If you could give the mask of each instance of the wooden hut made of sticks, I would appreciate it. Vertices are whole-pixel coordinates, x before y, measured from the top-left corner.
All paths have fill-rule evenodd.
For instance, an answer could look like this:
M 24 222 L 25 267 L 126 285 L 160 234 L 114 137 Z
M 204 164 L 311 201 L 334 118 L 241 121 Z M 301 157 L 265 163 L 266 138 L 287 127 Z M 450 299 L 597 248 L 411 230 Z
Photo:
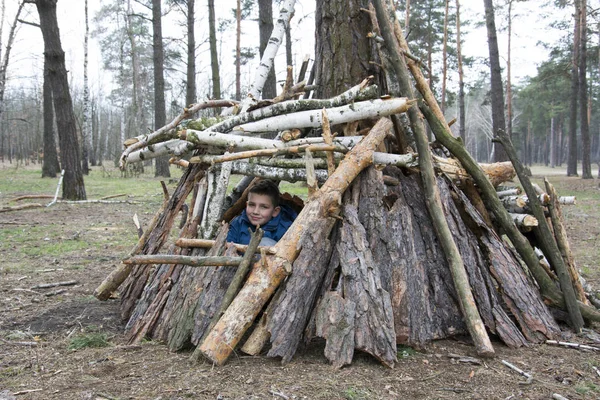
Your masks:
M 279 20 L 262 63 L 246 101 L 210 100 L 192 105 L 170 124 L 153 133 L 127 140 L 121 166 L 166 154 L 186 169 L 175 191 L 164 202 L 126 260 L 94 292 L 99 299 L 107 299 L 119 288 L 122 318 L 126 321 L 127 338 L 134 343 L 146 338 L 162 341 L 172 350 L 194 349 L 191 357 L 223 364 L 234 351 L 291 360 L 301 346 L 319 338 L 325 339 L 325 356 L 337 367 L 351 363 L 355 349 L 371 354 L 387 366 L 394 367 L 399 342 L 420 349 L 435 340 L 468 333 L 480 355 L 494 355 L 491 336 L 514 348 L 560 337 L 559 320 L 566 321 L 577 332 L 585 321 L 600 321 L 600 312 L 589 303 L 572 260 L 560 218 L 560 203 L 550 184 L 542 191 L 530 182 L 507 137 L 498 135 L 513 163 L 477 164 L 451 132 L 415 61 L 410 57 L 401 31 L 380 0 L 371 11 L 386 47 L 388 67 L 406 97 L 383 96 L 369 78 L 331 99 L 298 99 L 308 88 L 302 78 L 295 84 L 290 70 L 282 95 L 270 101 L 256 100 L 293 9 L 293 0 L 287 0 L 282 6 Z M 229 220 L 243 209 L 249 187 L 260 179 L 307 183 L 306 201 L 284 195 L 282 199 L 297 208 L 300 213 L 283 238 L 272 247 L 258 247 L 262 230 L 257 229 L 247 247 L 225 242 Z M 202 109 L 230 106 L 234 115 L 216 119 L 190 119 Z M 512 180 L 516 173 L 527 196 L 519 195 L 517 186 L 498 192 L 500 183 Z M 182 209 L 187 218 L 174 243 L 168 242 Z M 245 176 L 230 194 L 226 192 L 232 173 Z M 424 116 L 436 138 L 435 147 L 426 141 Z M 278 133 L 275 139 L 259 137 L 264 132 Z M 419 88 L 421 99 L 417 103 L 413 87 Z

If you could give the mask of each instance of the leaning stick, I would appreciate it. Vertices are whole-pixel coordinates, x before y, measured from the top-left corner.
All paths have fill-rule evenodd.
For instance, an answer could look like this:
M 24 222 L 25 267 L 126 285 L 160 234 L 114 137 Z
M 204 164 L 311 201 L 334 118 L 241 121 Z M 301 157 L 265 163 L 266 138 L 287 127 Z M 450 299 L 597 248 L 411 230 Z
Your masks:
M 210 332 L 232 302 L 242 286 L 251 266 L 252 260 L 264 233 L 262 229 L 258 228 L 253 232 L 251 232 L 251 238 L 243 258 L 224 296 L 217 312 L 213 317 L 209 326 L 206 330 L 205 336 Z M 197 347 L 189 359 L 192 361 L 197 361 L 201 358 L 202 354 Z M 252 231 L 249 227 L 248 231 Z
M 175 243 L 176 246 L 181 247 L 208 248 L 214 247 L 215 240 L 205 239 L 180 238 Z M 238 252 L 247 252 L 248 246 L 235 243 L 231 243 L 230 245 L 234 246 Z M 274 248 L 266 246 L 259 246 L 257 250 L 265 250 L 267 254 L 275 254 Z
M 543 180 L 550 199 L 548 206 L 553 228 L 554 237 L 571 279 L 575 293 L 579 301 L 589 305 L 585 292 L 581 284 L 575 262 L 568 239 L 566 230 L 563 223 L 562 213 L 560 207 L 557 194 L 553 185 L 546 179 Z
M 141 255 L 133 256 L 127 259 L 123 260 L 123 264 L 136 264 L 140 265 L 151 264 L 178 264 L 196 267 L 225 266 L 238 266 L 242 260 L 242 257 L 234 257 L 212 256 L 200 257 L 177 255 L 171 255 L 156 254 L 152 255 Z
M 255 150 L 233 153 L 226 154 L 222 156 L 217 156 L 212 159 L 213 164 L 256 157 L 275 156 L 290 154 L 298 154 L 307 151 L 320 151 L 331 152 L 335 151 L 346 152 L 346 149 L 340 146 L 330 145 L 327 144 L 323 145 L 305 145 L 281 148 L 279 149 L 269 149 Z
M 492 356 L 495 352 L 479 313 L 469 282 L 469 278 L 459 251 L 445 217 L 441 199 L 434 172 L 432 156 L 428 143 L 422 116 L 416 105 L 408 109 L 407 113 L 411 123 L 419 156 L 419 163 L 426 201 L 426 205 L 436 233 L 448 262 L 461 309 L 469 332 L 474 342 L 478 354 L 485 356 Z M 383 4 L 383 0 L 374 0 L 374 4 L 381 32 L 392 55 L 391 61 L 403 93 L 412 97 L 412 86 L 409 79 L 407 67 L 404 58 L 400 56 L 400 46 L 393 33 L 393 27 Z

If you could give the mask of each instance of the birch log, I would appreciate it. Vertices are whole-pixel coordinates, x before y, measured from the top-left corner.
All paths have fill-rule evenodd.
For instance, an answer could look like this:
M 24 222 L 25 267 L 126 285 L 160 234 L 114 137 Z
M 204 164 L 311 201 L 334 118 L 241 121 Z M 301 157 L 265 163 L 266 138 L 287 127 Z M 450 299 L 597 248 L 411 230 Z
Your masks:
M 331 214 L 339 211 L 341 195 L 361 170 L 371 163 L 373 151 L 384 138 L 393 124 L 387 119 L 381 119 L 373 128 L 366 138 L 349 153 L 336 170 L 319 191 L 319 195 L 304 207 L 300 214 L 283 237 L 274 247 L 277 253 L 273 256 L 266 256 L 266 269 L 262 265 L 262 261 L 255 264 L 243 288 L 222 317 L 200 346 L 200 350 L 204 356 L 220 366 L 224 363 L 265 304 L 275 291 L 286 275 L 285 266 L 294 261 L 300 250 L 297 246 L 305 231 L 319 221 L 329 221 L 334 219 Z
M 279 16 L 271 34 L 271 36 L 265 49 L 258 68 L 257 67 L 255 78 L 249 90 L 248 96 L 243 102 L 241 106 L 241 111 L 244 112 L 257 100 L 261 98 L 261 94 L 268 75 L 273 65 L 274 60 L 286 29 L 294 13 L 295 0 L 286 0 L 281 6 L 279 12 Z
M 329 121 L 332 125 L 350 122 L 369 118 L 380 117 L 405 112 L 413 103 L 405 98 L 393 98 L 384 100 L 379 99 L 354 103 L 355 104 L 331 108 L 327 110 L 327 114 Z M 250 123 L 243 124 L 235 127 L 233 131 L 251 133 L 278 131 L 295 128 L 314 128 L 321 127 L 323 123 L 322 110 L 311 110 L 273 117 Z
M 378 88 L 376 85 L 366 86 L 368 80 L 367 79 L 339 95 L 329 99 L 317 99 L 291 100 L 275 104 L 247 112 L 241 113 L 226 120 L 212 126 L 207 130 L 212 131 L 225 133 L 231 131 L 235 126 L 264 119 L 269 117 L 301 111 L 312 110 L 342 106 L 356 101 L 369 100 L 377 97 Z

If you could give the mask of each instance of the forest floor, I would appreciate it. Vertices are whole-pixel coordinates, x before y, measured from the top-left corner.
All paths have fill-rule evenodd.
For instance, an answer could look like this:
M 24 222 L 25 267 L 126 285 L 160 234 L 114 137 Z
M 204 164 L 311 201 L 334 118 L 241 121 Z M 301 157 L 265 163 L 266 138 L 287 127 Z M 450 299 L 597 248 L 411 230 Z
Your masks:
M 600 354 L 542 344 L 520 349 L 511 349 L 494 341 L 497 356 L 474 364 L 457 361 L 452 355 L 478 357 L 466 337 L 436 341 L 420 352 L 407 348 L 398 348 L 399 363 L 393 369 L 385 368 L 368 355 L 356 354 L 352 365 L 338 370 L 332 369 L 323 355 L 323 343 L 315 343 L 302 350 L 290 363 L 283 365 L 276 359 L 235 354 L 224 367 L 217 367 L 205 362 L 189 364 L 189 353 L 172 353 L 161 343 L 147 341 L 136 347 L 126 346 L 119 314 L 119 299 L 99 302 L 92 295 L 93 291 L 137 242 L 136 231 L 131 218 L 137 212 L 143 225 L 149 222 L 161 201 L 162 193 L 158 181 L 146 177 L 153 190 L 139 190 L 134 179 L 119 178 L 117 172 L 94 171 L 95 178 L 85 178 L 89 198 L 93 198 L 113 180 L 120 180 L 126 196 L 114 199 L 128 202 L 108 204 L 56 204 L 51 207 L 0 213 L 0 399 L 395 399 L 550 399 L 556 393 L 570 399 L 600 399 Z M 600 285 L 600 181 L 565 177 L 564 171 L 533 168 L 534 174 L 546 174 L 555 185 L 560 195 L 577 195 L 577 205 L 563 207 L 574 256 L 584 277 L 597 289 Z M 40 172 L 33 166 L 15 172 L 13 167 L 0 164 L 0 207 L 18 204 L 9 200 L 23 194 L 54 194 L 56 181 L 36 179 Z M 564 340 L 592 344 L 600 329 L 596 324 L 596 331 L 574 337 L 564 325 Z M 534 376 L 532 383 L 503 365 L 503 359 Z M 35 285 L 76 280 L 75 285 L 41 289 Z M 175 178 L 169 185 L 172 191 L 176 184 Z

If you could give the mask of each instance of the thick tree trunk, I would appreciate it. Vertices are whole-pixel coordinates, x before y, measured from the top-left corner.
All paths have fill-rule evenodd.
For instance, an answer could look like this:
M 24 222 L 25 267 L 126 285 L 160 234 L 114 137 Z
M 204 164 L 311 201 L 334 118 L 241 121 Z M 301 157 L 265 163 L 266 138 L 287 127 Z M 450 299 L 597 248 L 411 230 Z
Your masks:
M 368 0 L 317 0 L 315 20 L 316 27 L 315 59 L 317 88 L 314 98 L 329 98 L 345 91 L 368 76 L 376 74 L 371 61 L 371 47 L 367 37 L 371 27 L 367 13 L 363 12 L 360 8 L 368 8 Z
M 44 122 L 43 133 L 43 149 L 44 155 L 42 169 L 42 177 L 50 177 L 54 178 L 60 170 L 57 153 L 54 126 L 54 111 L 51 86 L 48 68 L 46 62 L 44 62 L 44 73 L 43 90 L 42 94 L 43 98 L 43 118 Z
M 154 122 L 155 130 L 166 125 L 166 108 L 164 92 L 165 91 L 164 72 L 164 50 L 162 32 L 162 23 L 161 0 L 152 0 L 153 43 L 154 99 Z M 155 172 L 155 177 L 170 177 L 168 157 L 160 157 L 156 159 Z
M 65 55 L 61 46 L 56 11 L 56 0 L 35 0 L 40 20 L 40 25 L 44 42 L 44 58 L 48 68 L 48 77 L 51 84 L 59 138 L 61 161 L 62 167 L 65 171 L 62 198 L 66 200 L 86 200 L 86 194 L 81 166 L 80 148 L 77 138 L 77 132 L 72 102 L 69 90 L 68 79 L 65 63 Z

